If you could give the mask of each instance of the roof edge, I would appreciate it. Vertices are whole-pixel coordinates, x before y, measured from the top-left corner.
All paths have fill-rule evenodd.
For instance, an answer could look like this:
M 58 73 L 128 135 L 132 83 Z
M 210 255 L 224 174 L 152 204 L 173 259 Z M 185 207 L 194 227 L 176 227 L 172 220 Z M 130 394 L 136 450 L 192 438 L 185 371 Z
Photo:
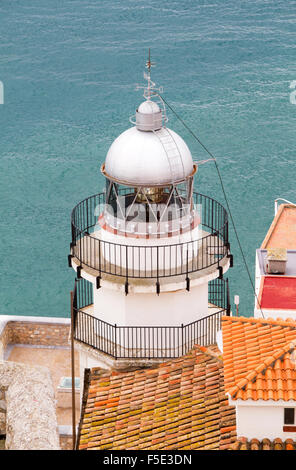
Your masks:
M 90 383 L 91 369 L 85 367 L 84 374 L 83 393 L 82 397 L 81 410 L 80 417 L 77 434 L 76 438 L 75 449 L 75 450 L 79 450 L 80 441 L 83 418 L 84 415 L 87 402 L 89 387 L 90 387 Z
M 262 249 L 266 249 L 267 247 L 268 242 L 270 239 L 274 230 L 277 225 L 282 214 L 285 208 L 295 208 L 295 205 L 291 204 L 281 204 L 279 209 L 274 217 L 272 222 L 264 239 L 262 243 L 260 248 Z
M 224 316 L 226 315 L 222 316 L 222 324 L 229 321 L 233 322 L 239 321 L 239 322 L 256 324 L 257 323 L 272 325 L 281 326 L 296 329 L 296 321 L 292 318 L 288 318 L 284 320 L 282 318 L 274 319 L 270 317 L 268 318 L 263 318 L 247 317 L 241 316 L 237 317 L 233 316 Z
M 296 339 L 290 341 L 282 347 L 276 350 L 254 368 L 248 372 L 246 376 L 240 379 L 236 384 L 229 388 L 225 384 L 225 390 L 232 400 L 236 400 L 237 393 L 247 385 L 251 381 L 256 381 L 257 375 L 261 373 L 279 359 L 282 360 L 282 358 L 286 353 L 294 351 L 296 346 Z M 290 319 L 284 320 L 263 319 L 259 318 L 249 317 L 251 318 L 243 317 L 230 317 L 222 316 L 222 329 L 225 324 L 226 320 L 234 322 L 239 321 L 245 323 L 256 323 L 282 326 L 285 328 L 296 328 L 296 322 Z M 224 345 L 222 350 L 225 350 Z
M 296 340 L 294 340 L 284 346 L 284 347 L 277 350 L 271 355 L 266 358 L 263 362 L 249 372 L 247 374 L 244 378 L 240 379 L 239 382 L 228 390 L 227 391 L 230 395 L 233 400 L 235 400 L 237 393 L 247 385 L 251 381 L 256 381 L 257 375 L 261 373 L 279 359 L 282 360 L 281 357 L 288 352 L 294 350 L 296 345 Z M 294 343 L 294 347 L 291 348 L 291 343 Z M 226 386 L 225 389 L 226 391 Z

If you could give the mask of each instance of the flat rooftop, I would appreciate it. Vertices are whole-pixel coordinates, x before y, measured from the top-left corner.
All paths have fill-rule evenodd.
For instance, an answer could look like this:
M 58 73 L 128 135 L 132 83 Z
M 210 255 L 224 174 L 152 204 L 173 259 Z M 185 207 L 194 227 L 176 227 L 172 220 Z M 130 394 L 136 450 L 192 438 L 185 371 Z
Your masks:
M 287 250 L 287 258 L 286 269 L 284 274 L 276 275 L 279 276 L 286 276 L 290 277 L 292 276 L 296 276 L 296 250 Z M 267 249 L 257 249 L 257 257 L 258 257 L 260 276 L 268 275 L 270 274 L 266 271 L 267 253 Z
M 274 248 L 286 248 L 287 250 L 291 250 L 296 249 L 296 206 L 289 204 L 282 204 L 274 218 L 272 223 L 264 240 L 261 246 L 261 249 Z
M 257 256 L 260 279 L 260 286 L 258 299 L 262 309 L 279 310 L 296 310 L 296 206 L 292 204 L 281 204 L 271 224 L 264 240 L 259 250 L 257 250 Z M 267 253 L 267 249 L 283 248 L 287 250 L 287 258 L 285 274 L 270 274 L 266 271 Z
M 283 276 L 280 275 L 276 276 L 268 276 L 262 277 L 259 297 L 259 301 L 262 309 L 285 310 L 296 310 L 296 277 Z

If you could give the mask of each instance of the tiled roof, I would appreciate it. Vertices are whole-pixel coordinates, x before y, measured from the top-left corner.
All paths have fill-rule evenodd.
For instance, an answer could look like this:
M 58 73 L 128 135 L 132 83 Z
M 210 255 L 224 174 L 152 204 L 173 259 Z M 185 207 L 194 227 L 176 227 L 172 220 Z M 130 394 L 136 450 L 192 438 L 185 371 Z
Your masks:
M 157 367 L 124 372 L 107 372 L 97 368 L 91 369 L 86 401 L 81 417 L 78 449 L 146 450 L 151 449 L 225 449 L 236 440 L 234 407 L 230 407 L 224 391 L 223 364 L 218 355 L 219 351 L 215 346 L 210 349 L 195 346 L 191 352 L 181 358 L 161 364 Z
M 248 441 L 247 439 L 242 437 L 238 439 L 235 443 L 230 446 L 230 450 L 296 450 L 296 442 L 291 439 L 286 439 L 288 440 L 283 441 L 279 438 L 275 439 L 272 442 L 268 439 L 264 439 L 260 441 L 257 439 L 252 439 Z
M 296 340 L 296 322 L 292 320 L 279 320 L 238 317 L 222 317 L 222 324 L 225 391 L 230 394 L 232 399 L 273 400 L 296 400 L 296 354 L 295 350 Z

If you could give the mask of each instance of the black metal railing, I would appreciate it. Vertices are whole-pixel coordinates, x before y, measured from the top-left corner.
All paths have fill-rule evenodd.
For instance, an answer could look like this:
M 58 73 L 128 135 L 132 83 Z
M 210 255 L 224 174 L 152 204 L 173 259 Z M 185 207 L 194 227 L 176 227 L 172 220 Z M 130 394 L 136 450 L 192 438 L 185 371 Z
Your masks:
M 93 300 L 93 285 L 84 279 L 75 280 L 74 299 L 74 323 L 75 339 L 116 359 L 166 359 L 179 357 L 190 351 L 195 344 L 206 346 L 216 343 L 216 333 L 221 327 L 221 316 L 230 314 L 228 279 L 216 279 L 209 283 L 209 302 L 215 312 L 189 324 L 177 326 L 120 326 L 106 322 L 95 317 L 86 307 L 92 308 Z
M 197 239 L 186 242 L 153 246 L 141 245 L 131 245 L 116 243 L 99 239 L 94 233 L 100 229 L 98 222 L 99 215 L 104 212 L 105 194 L 101 193 L 83 200 L 73 209 L 71 219 L 72 237 L 70 258 L 75 257 L 82 267 L 89 267 L 97 271 L 98 278 L 103 274 L 107 274 L 124 277 L 127 282 L 129 278 L 151 278 L 158 279 L 173 276 L 190 274 L 215 265 L 219 267 L 222 259 L 229 254 L 228 229 L 228 219 L 227 212 L 221 204 L 207 196 L 197 193 L 193 193 L 193 202 L 195 206 L 199 206 L 201 222 L 199 227 L 208 234 Z

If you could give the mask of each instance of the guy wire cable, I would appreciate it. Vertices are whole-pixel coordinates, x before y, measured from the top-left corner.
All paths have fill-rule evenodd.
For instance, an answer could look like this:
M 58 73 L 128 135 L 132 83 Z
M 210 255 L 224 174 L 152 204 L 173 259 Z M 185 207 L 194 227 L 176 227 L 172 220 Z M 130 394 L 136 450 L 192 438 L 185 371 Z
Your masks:
M 265 318 L 258 297 L 256 293 L 255 287 L 252 279 L 250 273 L 246 260 L 240 241 L 231 211 L 230 207 L 224 186 L 221 174 L 219 170 L 217 162 L 215 157 L 207 148 L 201 141 L 198 137 L 184 121 L 169 103 L 165 100 L 163 96 L 157 93 L 162 100 L 190 133 L 194 138 L 204 149 L 213 160 L 218 174 L 221 186 L 226 203 L 227 207 L 231 220 L 235 234 L 239 247 L 243 260 L 253 291 L 261 312 L 263 318 Z

